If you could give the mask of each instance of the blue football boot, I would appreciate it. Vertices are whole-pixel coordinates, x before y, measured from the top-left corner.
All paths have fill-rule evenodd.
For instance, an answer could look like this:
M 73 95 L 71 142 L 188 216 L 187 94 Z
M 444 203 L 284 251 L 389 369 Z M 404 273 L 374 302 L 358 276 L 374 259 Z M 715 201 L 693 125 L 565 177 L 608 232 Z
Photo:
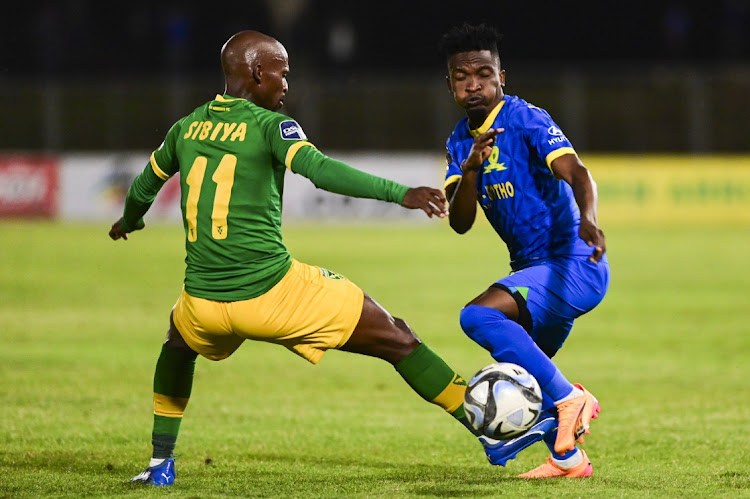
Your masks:
M 158 486 L 169 486 L 174 483 L 176 474 L 175 469 L 174 459 L 168 458 L 158 465 L 146 468 L 145 470 L 129 481 L 136 482 Z
M 479 439 L 483 446 L 487 457 L 491 464 L 505 466 L 507 461 L 516 457 L 518 452 L 543 439 L 546 434 L 557 427 L 557 422 L 555 416 L 550 412 L 545 411 L 540 416 L 540 420 L 531 428 L 527 432 L 516 438 L 508 441 L 491 439 L 485 436 L 480 436 Z

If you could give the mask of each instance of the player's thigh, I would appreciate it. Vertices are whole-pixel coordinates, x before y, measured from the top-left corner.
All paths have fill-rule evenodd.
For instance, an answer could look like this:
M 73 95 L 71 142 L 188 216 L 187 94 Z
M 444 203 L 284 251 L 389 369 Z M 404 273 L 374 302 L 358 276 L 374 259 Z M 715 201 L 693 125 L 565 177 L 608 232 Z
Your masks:
M 190 348 L 199 354 L 211 360 L 221 360 L 231 355 L 241 344 L 245 340 L 235 334 L 227 320 L 227 303 L 204 299 L 192 296 L 183 290 L 173 309 L 172 320 L 181 337 Z
M 361 289 L 345 277 L 334 272 L 293 260 L 291 268 L 280 282 L 265 294 L 251 300 L 231 303 L 228 308 L 229 319 L 234 333 L 243 338 L 269 342 L 282 345 L 313 363 L 317 363 L 328 348 L 338 348 L 347 342 L 358 322 L 362 311 L 364 295 Z
M 515 298 L 519 307 L 519 317 L 526 320 L 520 322 L 527 330 L 534 340 L 547 346 L 559 348 L 567 337 L 576 318 L 594 308 L 603 298 L 608 286 L 608 267 L 589 262 L 584 258 L 562 258 L 520 270 L 497 282 L 495 286 L 507 289 Z

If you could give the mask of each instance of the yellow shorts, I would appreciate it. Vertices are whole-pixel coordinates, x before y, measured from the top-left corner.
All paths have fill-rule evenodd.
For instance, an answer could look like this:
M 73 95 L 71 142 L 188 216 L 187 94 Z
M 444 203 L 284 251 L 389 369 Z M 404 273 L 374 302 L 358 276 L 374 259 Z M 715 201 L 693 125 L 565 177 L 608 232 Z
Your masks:
M 352 282 L 340 275 L 321 268 L 292 260 L 292 266 L 280 282 L 263 295 L 249 300 L 230 302 L 214 301 L 191 296 L 183 290 L 173 310 L 174 323 L 188 345 L 199 354 L 211 360 L 221 360 L 231 355 L 245 339 L 265 341 L 282 345 L 314 364 L 319 361 L 327 349 L 340 347 L 348 341 L 360 318 L 364 297 L 362 290 Z

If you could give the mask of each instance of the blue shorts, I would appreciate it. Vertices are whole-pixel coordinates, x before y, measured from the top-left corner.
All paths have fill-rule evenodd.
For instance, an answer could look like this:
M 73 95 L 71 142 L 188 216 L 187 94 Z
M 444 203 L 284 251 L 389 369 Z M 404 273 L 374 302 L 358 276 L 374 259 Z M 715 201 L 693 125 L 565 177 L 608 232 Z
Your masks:
M 597 263 L 590 262 L 587 257 L 574 256 L 554 258 L 520 270 L 496 282 L 495 287 L 507 289 L 514 297 L 519 304 L 520 313 L 519 322 L 540 347 L 557 350 L 563 345 L 573 325 L 575 319 L 591 310 L 601 302 L 609 286 L 609 266 L 606 255 Z

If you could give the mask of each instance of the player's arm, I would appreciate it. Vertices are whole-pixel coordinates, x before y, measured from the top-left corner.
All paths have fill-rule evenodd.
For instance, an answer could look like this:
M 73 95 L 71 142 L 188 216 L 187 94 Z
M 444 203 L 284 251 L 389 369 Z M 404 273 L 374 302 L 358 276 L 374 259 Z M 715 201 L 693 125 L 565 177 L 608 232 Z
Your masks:
M 174 124 L 170 129 L 164 141 L 158 149 L 152 153 L 150 160 L 142 172 L 135 178 L 128 191 L 126 196 L 123 216 L 113 224 L 108 235 L 114 240 L 122 239 L 127 240 L 127 234 L 145 227 L 143 217 L 150 207 L 159 191 L 166 182 L 180 168 L 176 158 L 176 142 L 184 119 Z
M 504 129 L 491 129 L 475 138 L 468 156 L 461 164 L 462 176 L 459 182 L 446 185 L 446 195 L 450 202 L 449 222 L 452 229 L 459 234 L 463 234 L 471 228 L 476 217 L 476 209 L 478 197 L 477 185 L 481 167 L 490 155 L 496 137 Z
M 166 181 L 155 174 L 150 163 L 135 179 L 128 190 L 126 197 L 124 209 L 122 217 L 112 225 L 109 234 L 112 239 L 116 240 L 121 238 L 127 240 L 127 234 L 145 227 L 145 223 L 143 217 L 150 207 L 159 191 Z
M 388 202 L 393 202 L 410 209 L 422 209 L 430 218 L 434 215 L 443 218 L 446 213 L 446 198 L 440 190 L 425 186 L 410 188 L 396 182 L 369 174 L 356 169 L 340 161 L 331 158 L 318 151 L 315 147 L 308 143 L 298 148 L 292 159 L 287 157 L 287 165 L 292 171 L 308 178 L 317 187 L 335 193 L 354 197 L 376 199 Z
M 582 163 L 576 154 L 569 153 L 552 160 L 550 167 L 556 177 L 567 182 L 572 188 L 581 216 L 579 235 L 590 246 L 594 247 L 594 252 L 590 258 L 591 262 L 598 262 L 606 250 L 605 237 L 602 230 L 598 227 L 597 212 L 597 201 L 598 197 L 596 184 L 587 168 Z

